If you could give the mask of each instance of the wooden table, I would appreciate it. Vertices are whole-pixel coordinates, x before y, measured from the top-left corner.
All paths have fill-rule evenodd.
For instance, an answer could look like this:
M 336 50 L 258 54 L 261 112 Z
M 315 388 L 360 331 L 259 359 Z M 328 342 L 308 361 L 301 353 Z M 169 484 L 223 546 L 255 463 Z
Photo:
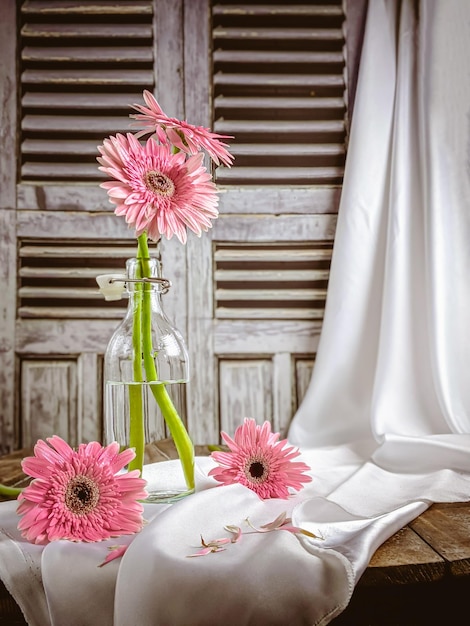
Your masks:
M 388 540 L 376 551 L 357 585 L 350 603 L 344 612 L 331 623 L 337 626 L 450 626 L 468 623 L 470 587 L 470 501 L 462 503 L 450 503 L 435 504 Z M 25 479 L 20 466 L 21 459 L 32 452 L 26 449 L 0 458 L 0 482 L 11 485 L 25 485 Z M 25 621 L 18 607 L 0 582 L 0 624 L 11 626 L 25 626 Z M 154 461 L 175 458 L 175 453 L 166 441 L 155 446 L 152 450 Z M 198 446 L 195 454 L 202 455 L 209 453 L 207 446 Z

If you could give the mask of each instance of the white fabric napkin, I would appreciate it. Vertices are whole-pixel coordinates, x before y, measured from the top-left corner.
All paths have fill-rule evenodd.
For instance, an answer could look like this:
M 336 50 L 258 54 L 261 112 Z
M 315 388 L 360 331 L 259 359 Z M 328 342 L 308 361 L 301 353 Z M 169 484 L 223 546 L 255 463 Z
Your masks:
M 138 535 L 91 544 L 58 541 L 41 548 L 22 540 L 17 530 L 16 502 L 0 503 L 0 576 L 22 609 L 30 626 L 207 626 L 223 624 L 228 626 L 325 625 L 345 609 L 356 584 L 376 548 L 391 535 L 426 509 L 432 501 L 467 499 L 470 492 L 470 475 L 459 471 L 441 470 L 412 474 L 399 474 L 380 467 L 370 459 L 374 452 L 372 442 L 363 442 L 355 445 L 305 450 L 301 458 L 312 467 L 313 482 L 287 500 L 277 499 L 262 501 L 254 493 L 240 485 L 220 486 L 206 474 L 214 463 L 210 458 L 198 458 L 198 492 L 172 505 L 145 505 L 146 526 Z M 273 521 L 283 511 L 292 516 L 292 523 L 322 538 L 314 539 L 279 530 L 262 534 L 254 531 L 246 521 L 257 527 Z M 223 528 L 227 525 L 238 525 L 243 531 L 240 541 L 226 545 L 224 551 L 194 558 L 189 556 L 201 549 L 201 536 L 207 541 L 233 536 Z M 111 545 L 130 545 L 123 557 L 99 568 Z M 154 465 L 154 471 L 171 473 L 173 461 Z
M 35 626 L 49 626 L 49 617 L 47 603 L 42 583 L 41 568 L 41 557 L 44 547 L 31 544 L 22 539 L 20 533 L 17 529 L 18 517 L 16 513 L 17 501 L 0 502 L 0 577 L 7 589 L 20 607 L 28 624 Z

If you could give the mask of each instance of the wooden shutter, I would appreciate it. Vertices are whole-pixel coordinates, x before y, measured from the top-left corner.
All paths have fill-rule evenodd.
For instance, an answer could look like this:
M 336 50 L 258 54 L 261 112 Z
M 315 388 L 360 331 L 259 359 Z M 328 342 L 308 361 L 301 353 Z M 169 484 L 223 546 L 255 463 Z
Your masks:
M 103 178 L 96 165 L 97 147 L 109 133 L 130 131 L 129 103 L 142 101 L 142 89 L 153 90 L 154 81 L 153 62 L 153 4 L 151 0 L 83 0 L 76 2 L 69 0 L 24 0 L 21 4 L 20 28 L 21 114 L 21 157 L 20 180 L 49 182 L 60 181 L 93 181 Z
M 19 243 L 19 301 L 18 314 L 19 318 L 53 319 L 98 319 L 121 318 L 127 305 L 127 299 L 105 302 L 97 286 L 96 276 L 100 274 L 116 273 L 125 274 L 125 263 L 128 258 L 135 256 L 136 246 L 130 242 L 90 240 L 24 240 Z
M 215 256 L 216 308 L 216 319 L 322 319 L 327 289 L 332 249 L 332 243 L 319 241 L 306 244 L 299 244 L 294 247 L 290 244 L 216 244 Z
M 345 154 L 345 70 L 343 22 L 345 18 L 341 0 L 322 2 L 313 1 L 295 4 L 266 1 L 232 3 L 228 0 L 212 0 L 213 36 L 213 78 L 215 131 L 236 136 L 231 150 L 236 158 L 234 167 L 217 169 L 217 181 L 222 184 L 260 185 L 265 184 L 341 184 Z

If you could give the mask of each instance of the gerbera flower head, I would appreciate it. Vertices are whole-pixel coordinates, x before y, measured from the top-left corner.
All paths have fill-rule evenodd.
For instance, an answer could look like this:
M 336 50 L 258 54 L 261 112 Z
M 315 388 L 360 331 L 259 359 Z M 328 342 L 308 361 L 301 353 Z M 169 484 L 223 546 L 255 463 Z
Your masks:
M 110 202 L 116 205 L 115 214 L 124 217 L 129 225 L 135 228 L 137 237 L 146 231 L 149 238 L 157 242 L 163 234 L 168 240 L 175 234 L 183 245 L 187 239 L 187 227 L 199 236 L 213 225 L 211 220 L 218 217 L 218 202 L 217 189 L 206 169 L 202 164 L 203 156 L 202 152 L 188 158 L 184 153 L 173 154 L 168 145 L 158 143 L 150 137 L 143 146 L 132 133 L 108 137 L 99 148 L 101 155 L 97 160 L 102 166 L 98 168 L 116 180 L 104 182 L 100 186 L 107 190 Z
M 119 444 L 115 442 L 105 447 L 97 442 L 82 444 L 75 451 L 60 437 L 54 435 L 45 441 L 40 440 L 36 443 L 33 456 L 22 459 L 22 470 L 34 479 L 18 497 L 17 513 L 21 516 L 18 527 L 24 537 L 33 543 L 42 544 L 61 539 L 92 542 L 137 532 L 143 527 L 143 507 L 139 500 L 146 498 L 145 481 L 139 477 L 138 470 L 123 473 L 119 473 L 135 456 L 134 450 L 129 449 L 119 453 Z
M 204 149 L 218 166 L 221 162 L 229 168 L 233 161 L 233 157 L 228 150 L 228 145 L 220 140 L 233 138 L 232 136 L 217 134 L 204 127 L 191 124 L 166 115 L 151 92 L 144 90 L 143 97 L 147 106 L 136 104 L 132 105 L 140 114 L 129 116 L 138 121 L 137 126 L 145 127 L 135 135 L 139 137 L 151 132 L 156 134 L 161 143 L 170 143 L 183 152 L 189 154 L 194 154 Z
M 272 433 L 270 423 L 266 421 L 259 426 L 253 418 L 245 418 L 244 423 L 236 429 L 233 440 L 223 430 L 221 435 L 231 452 L 215 451 L 210 455 L 220 466 L 210 470 L 209 475 L 225 485 L 239 483 L 255 491 L 262 499 L 273 498 L 288 498 L 290 488 L 297 490 L 302 488 L 304 483 L 310 482 L 313 478 L 303 473 L 310 470 L 309 466 L 302 462 L 296 462 L 292 460 L 300 455 L 299 450 L 289 445 L 286 439 L 279 441 L 279 433 Z

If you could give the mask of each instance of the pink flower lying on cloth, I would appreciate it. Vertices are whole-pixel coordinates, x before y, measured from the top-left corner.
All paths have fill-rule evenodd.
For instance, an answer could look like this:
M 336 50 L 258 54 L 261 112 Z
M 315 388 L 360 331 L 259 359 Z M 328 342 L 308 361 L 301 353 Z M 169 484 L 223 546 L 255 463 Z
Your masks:
M 304 473 L 311 469 L 303 462 L 295 462 L 291 460 L 301 455 L 297 448 L 287 445 L 287 439 L 279 441 L 279 433 L 271 433 L 271 427 L 269 422 L 265 421 L 263 425 L 257 425 L 253 418 L 245 418 L 244 423 L 236 429 L 233 440 L 224 432 L 220 433 L 223 439 L 230 449 L 230 452 L 213 452 L 211 456 L 221 466 L 210 470 L 209 475 L 226 485 L 235 483 L 239 483 L 255 491 L 262 499 L 273 498 L 287 498 L 289 494 L 288 487 L 298 490 L 303 487 L 302 483 L 311 482 L 312 478 Z
M 80 445 L 76 451 L 57 435 L 44 441 L 39 439 L 34 448 L 34 456 L 25 458 L 22 462 L 22 470 L 34 479 L 19 496 L 17 512 L 22 517 L 18 524 L 19 529 L 27 540 L 40 544 L 61 539 L 80 541 L 98 541 L 125 534 L 132 534 L 141 530 L 143 522 L 143 505 L 137 500 L 146 498 L 145 481 L 140 478 L 137 470 L 124 473 L 117 473 L 134 458 L 134 451 L 129 449 L 119 453 L 119 445 L 115 442 L 105 447 L 96 442 Z
M 211 220 L 218 217 L 218 199 L 216 186 L 203 164 L 203 153 L 188 157 L 183 153 L 173 154 L 168 145 L 162 145 L 150 138 L 143 146 L 132 133 L 118 134 L 104 140 L 103 145 L 98 147 L 101 154 L 97 159 L 101 165 L 99 169 L 116 180 L 104 182 L 100 186 L 107 190 L 110 202 L 116 205 L 115 215 L 124 216 L 127 223 L 136 229 L 137 238 L 146 231 L 150 239 L 158 241 L 163 234 L 168 240 L 175 234 L 183 245 L 187 239 L 187 227 L 199 236 L 213 225 Z
M 215 133 L 201 126 L 195 126 L 187 122 L 168 117 L 163 111 L 153 95 L 148 90 L 144 90 L 143 95 L 147 107 L 135 103 L 132 107 L 140 113 L 131 117 L 139 121 L 139 126 L 143 126 L 144 130 L 138 132 L 135 136 L 139 137 L 150 132 L 155 132 L 159 141 L 163 143 L 169 142 L 184 153 L 195 154 L 201 150 L 205 150 L 218 166 L 220 162 L 229 167 L 233 163 L 233 156 L 227 151 L 228 146 L 219 140 L 234 137 Z

